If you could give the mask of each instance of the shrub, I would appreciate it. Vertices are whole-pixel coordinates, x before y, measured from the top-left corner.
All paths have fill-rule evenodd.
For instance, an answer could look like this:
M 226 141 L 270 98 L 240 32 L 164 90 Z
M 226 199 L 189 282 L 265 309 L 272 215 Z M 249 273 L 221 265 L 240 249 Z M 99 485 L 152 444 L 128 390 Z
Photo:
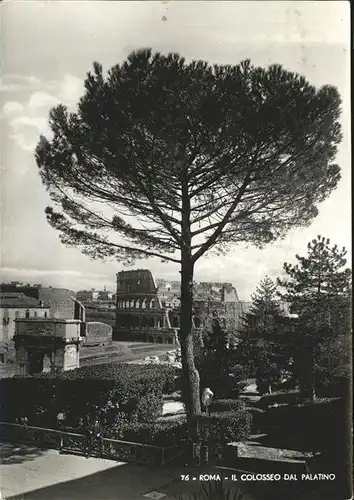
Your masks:
M 238 411 L 229 411 L 207 414 L 202 414 L 200 421 L 200 430 L 202 437 L 210 442 L 217 442 L 223 444 L 234 442 L 243 441 L 247 439 L 250 433 L 251 423 L 250 414 L 244 410 L 240 410 Z
M 295 437 L 299 443 L 302 442 L 308 449 L 313 451 L 322 449 L 333 440 L 337 440 L 337 437 L 345 425 L 345 419 L 347 414 L 345 408 L 344 401 L 340 399 L 327 398 L 314 401 L 299 401 L 292 404 L 285 404 L 267 408 L 262 419 L 262 430 L 267 431 L 270 427 L 276 430 L 277 433 Z
M 56 400 L 55 393 L 55 385 L 50 379 L 39 380 L 38 377 L 16 377 L 0 379 L 0 392 L 1 396 L 0 403 L 0 419 L 4 421 L 13 422 L 20 416 L 27 416 L 29 422 L 43 423 L 43 415 L 47 412 L 47 420 L 51 421 L 54 417 Z
M 58 412 L 64 412 L 66 416 L 66 422 L 68 426 L 73 427 L 77 426 L 80 419 L 96 412 L 95 408 L 103 409 L 108 408 L 110 400 L 119 406 L 117 411 L 137 420 L 148 421 L 155 418 L 161 414 L 163 402 L 162 398 L 163 392 L 173 392 L 176 388 L 176 380 L 179 370 L 168 366 L 113 364 L 85 367 L 59 374 L 42 374 L 32 377 L 17 377 L 0 380 L 0 418 L 5 421 L 13 422 L 21 415 L 27 415 L 29 425 L 38 425 L 52 428 L 56 426 L 56 416 Z
M 244 373 L 237 369 L 236 368 L 234 373 L 229 373 L 227 365 L 221 366 L 218 352 L 214 351 L 206 351 L 196 364 L 200 377 L 200 397 L 206 388 L 210 388 L 214 394 L 215 397 L 219 399 L 236 399 L 241 393 L 248 383 L 244 381 Z M 185 392 L 186 382 L 182 374 L 176 381 L 178 388 L 182 393 L 182 401 L 188 406 L 186 395 L 189 391 Z
M 161 365 L 159 366 L 154 366 L 157 375 L 163 378 L 163 390 L 162 388 L 164 394 L 171 394 L 181 389 L 180 380 L 181 370 L 177 368 L 166 365 Z
M 243 380 L 246 378 L 244 369 L 239 365 L 234 353 L 228 349 L 218 349 L 210 347 L 206 347 L 197 353 L 195 357 L 195 363 L 200 375 L 200 382 L 201 390 L 208 387 L 213 391 L 216 397 L 223 398 L 236 398 L 244 388 L 246 384 Z
M 295 404 L 301 401 L 302 397 L 300 395 L 299 391 L 293 390 L 295 391 L 282 391 L 274 392 L 271 394 L 262 396 L 260 400 L 256 404 L 255 406 L 262 409 L 267 409 L 273 405 Z
M 343 376 L 337 376 L 339 377 L 324 378 L 316 383 L 316 394 L 321 397 L 327 396 L 328 397 L 340 397 L 345 398 L 349 396 L 350 392 L 350 385 L 351 381 L 349 377 Z
M 136 407 L 134 413 L 138 421 L 145 422 L 150 422 L 155 420 L 162 415 L 163 405 L 163 401 L 162 394 L 157 395 L 155 394 L 147 394 L 137 401 Z
M 178 421 L 146 423 L 138 422 L 132 422 L 126 421 L 117 423 L 116 427 L 112 427 L 106 436 L 110 438 L 153 445 L 157 446 L 170 447 L 179 446 L 187 442 L 187 425 L 184 419 Z
M 78 368 L 78 369 L 66 372 L 62 376 L 67 379 L 93 379 L 113 380 L 121 392 L 127 393 L 128 397 L 133 397 L 139 395 L 144 392 L 174 392 L 174 382 L 179 373 L 179 370 L 168 365 L 150 365 L 128 364 L 111 363 L 109 364 Z
M 214 401 L 213 401 L 210 407 L 210 411 L 213 413 L 229 411 L 244 411 L 246 408 L 246 403 L 244 400 L 240 399 L 219 399 Z

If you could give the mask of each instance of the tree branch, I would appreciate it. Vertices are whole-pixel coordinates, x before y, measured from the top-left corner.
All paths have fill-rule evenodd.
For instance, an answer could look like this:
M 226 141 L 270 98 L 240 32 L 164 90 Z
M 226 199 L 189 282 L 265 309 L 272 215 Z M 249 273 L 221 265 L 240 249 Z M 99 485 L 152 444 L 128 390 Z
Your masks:
M 193 262 L 195 262 L 214 244 L 228 222 L 230 218 L 240 201 L 246 189 L 251 177 L 252 171 L 250 168 L 244 180 L 234 201 L 230 207 L 215 231 L 205 243 L 192 257 Z

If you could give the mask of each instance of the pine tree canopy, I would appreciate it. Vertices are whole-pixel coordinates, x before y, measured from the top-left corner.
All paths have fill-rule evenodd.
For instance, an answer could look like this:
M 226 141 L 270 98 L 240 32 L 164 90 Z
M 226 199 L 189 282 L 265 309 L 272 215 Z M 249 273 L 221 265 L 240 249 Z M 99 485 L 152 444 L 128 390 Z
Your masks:
M 351 272 L 349 268 L 345 268 L 347 261 L 345 257 L 347 253 L 345 248 L 340 249 L 335 245 L 331 246 L 329 239 L 318 235 L 317 238 L 308 243 L 308 253 L 306 257 L 296 255 L 298 264 L 294 265 L 287 263 L 284 264 L 284 269 L 289 278 L 284 280 L 278 280 L 279 285 L 286 288 L 286 293 L 282 296 L 300 307 L 314 301 L 321 302 L 334 300 L 340 298 L 347 299 L 351 291 Z
M 284 324 L 285 317 L 280 308 L 279 303 L 277 288 L 271 278 L 266 276 L 260 283 L 252 297 L 252 305 L 249 311 L 243 318 L 241 333 L 241 337 L 247 339 L 252 339 L 260 344 L 265 340 L 272 342 L 278 342 L 278 338 Z
M 349 322 L 351 303 L 351 270 L 345 267 L 347 262 L 345 257 L 347 253 L 345 248 L 339 249 L 336 244 L 332 246 L 329 239 L 319 235 L 308 244 L 308 253 L 306 257 L 295 255 L 299 264 L 293 265 L 285 262 L 284 269 L 289 278 L 284 280 L 278 280 L 278 284 L 286 289 L 283 298 L 292 304 L 292 310 L 300 315 L 300 321 L 306 321 L 305 325 L 314 333 L 318 330 L 323 334 L 326 327 L 329 334 L 332 330 L 344 332 Z
M 266 68 L 253 66 L 248 59 L 236 65 L 213 65 L 203 61 L 188 62 L 178 54 L 163 55 L 146 49 L 132 53 L 125 61 L 104 72 L 100 63 L 95 63 L 85 82 L 85 92 L 78 104 L 76 112 L 70 114 L 63 104 L 53 108 L 50 114 L 51 139 L 42 136 L 36 150 L 36 159 L 42 179 L 56 208 L 48 207 L 46 211 L 48 221 L 60 233 L 63 244 L 77 246 L 91 257 L 112 257 L 118 260 L 131 262 L 138 258 L 155 256 L 168 261 L 181 262 L 183 250 L 193 263 L 212 248 L 224 252 L 231 243 L 246 242 L 262 245 L 281 237 L 292 227 L 308 225 L 317 214 L 317 204 L 329 196 L 340 178 L 340 168 L 334 162 L 341 136 L 339 120 L 341 99 L 336 88 L 326 85 L 317 89 L 303 77 L 274 64 Z
M 270 277 L 266 276 L 260 283 L 255 292 L 251 295 L 252 302 L 252 306 L 250 312 L 255 315 L 258 316 L 279 311 L 279 305 L 277 299 L 277 289 L 275 284 Z

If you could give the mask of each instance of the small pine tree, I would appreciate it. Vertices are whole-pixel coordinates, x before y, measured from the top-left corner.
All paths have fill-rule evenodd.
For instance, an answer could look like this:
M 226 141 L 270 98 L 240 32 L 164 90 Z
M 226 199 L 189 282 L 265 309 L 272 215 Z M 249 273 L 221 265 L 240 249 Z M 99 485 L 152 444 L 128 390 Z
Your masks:
M 340 339 L 348 336 L 351 298 L 351 270 L 345 267 L 346 263 L 346 248 L 339 249 L 337 245 L 331 246 L 330 240 L 320 236 L 308 243 L 308 253 L 306 257 L 295 255 L 299 263 L 295 265 L 284 263 L 284 269 L 289 278 L 284 280 L 278 279 L 278 284 L 287 290 L 282 296 L 291 303 L 291 308 L 298 316 L 293 345 L 296 361 L 294 367 L 304 396 L 314 399 L 316 378 L 324 371 L 324 360 L 329 357 L 333 358 L 333 350 L 342 349 Z
M 241 341 L 239 347 L 244 363 L 251 364 L 251 370 L 256 377 L 256 382 L 260 392 L 271 392 L 272 384 L 276 382 L 280 379 L 283 366 L 285 363 L 285 358 L 284 339 L 282 335 L 282 326 L 284 322 L 284 318 L 277 299 L 277 288 L 273 281 L 267 275 L 260 283 L 252 297 L 252 305 L 249 312 L 244 316 L 242 328 L 240 333 Z

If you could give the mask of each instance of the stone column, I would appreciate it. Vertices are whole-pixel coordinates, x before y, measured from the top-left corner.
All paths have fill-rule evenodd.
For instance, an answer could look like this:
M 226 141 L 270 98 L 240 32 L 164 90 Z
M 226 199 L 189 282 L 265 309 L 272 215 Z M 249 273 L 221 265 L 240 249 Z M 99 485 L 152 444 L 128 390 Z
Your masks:
M 22 376 L 27 375 L 29 374 L 29 370 L 28 355 L 26 348 L 23 346 L 19 346 L 21 347 L 16 348 L 16 371 L 17 375 L 21 375 Z
M 75 344 L 68 344 L 64 347 L 63 351 L 64 361 L 64 370 L 68 370 L 78 368 L 79 366 L 79 346 Z
M 53 371 L 61 373 L 60 372 L 64 371 L 64 352 L 65 346 L 63 345 L 59 347 L 57 347 L 54 353 Z

